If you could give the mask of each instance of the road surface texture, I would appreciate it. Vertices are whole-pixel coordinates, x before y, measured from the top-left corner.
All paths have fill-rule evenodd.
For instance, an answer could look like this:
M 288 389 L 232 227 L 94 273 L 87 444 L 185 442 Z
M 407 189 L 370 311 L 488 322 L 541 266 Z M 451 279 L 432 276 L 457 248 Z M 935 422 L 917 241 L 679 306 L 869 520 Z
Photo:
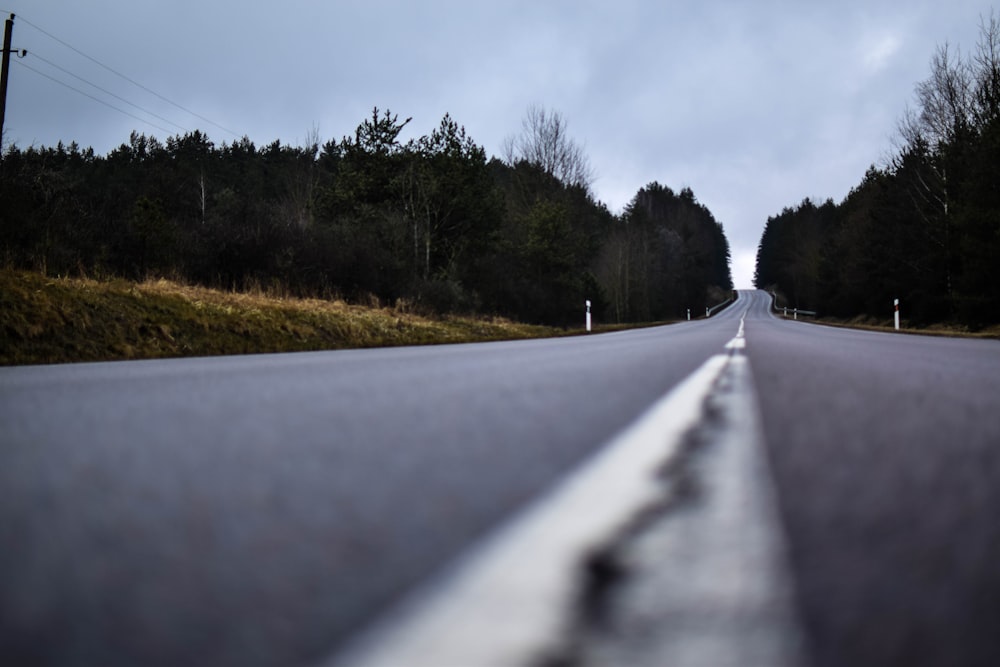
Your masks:
M 819 667 L 838 665 L 1000 665 L 1000 343 L 858 332 L 778 320 L 768 313 L 768 296 L 751 292 L 709 320 L 644 330 L 569 339 L 476 345 L 0 369 L 0 664 L 287 665 L 321 663 L 409 592 L 608 443 L 655 402 L 725 349 L 744 321 L 747 393 L 753 393 L 785 538 L 808 661 Z M 709 464 L 719 448 L 700 454 Z
M 728 309 L 711 320 L 670 327 L 577 338 L 476 345 L 0 369 L 0 664 L 289 665 L 317 661 L 392 601 L 607 440 L 721 347 L 735 333 L 739 315 Z
M 801 609 L 816 667 L 871 665 L 1000 665 L 1000 342 L 860 332 L 768 318 L 765 301 L 756 297 L 747 319 L 747 345 L 799 591 Z

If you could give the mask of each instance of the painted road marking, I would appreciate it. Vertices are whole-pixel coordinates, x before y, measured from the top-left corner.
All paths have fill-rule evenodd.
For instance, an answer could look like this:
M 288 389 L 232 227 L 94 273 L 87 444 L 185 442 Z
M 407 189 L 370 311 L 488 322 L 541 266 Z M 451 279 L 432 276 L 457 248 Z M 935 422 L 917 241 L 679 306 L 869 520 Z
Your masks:
M 781 528 L 747 358 L 733 356 L 707 400 L 710 407 L 696 429 L 689 433 L 685 456 L 668 469 L 668 506 L 646 518 L 632 534 L 612 544 L 606 556 L 614 570 L 625 573 L 603 607 L 591 613 L 601 620 L 584 624 L 565 643 L 563 663 L 587 667 L 616 664 L 634 667 L 796 667 L 806 664 L 803 637 L 794 604 L 795 590 L 789 573 L 785 537 Z
M 550 492 L 474 548 L 446 573 L 420 590 L 326 664 L 328 667 L 513 667 L 533 664 L 571 632 L 584 557 L 609 543 L 639 513 L 662 500 L 666 487 L 658 471 L 680 455 L 686 436 L 704 420 L 705 403 L 745 343 L 729 346 L 744 339 L 742 317 L 738 335 L 727 345 L 733 352 L 715 355 L 647 410 L 638 420 L 572 473 Z M 730 427 L 737 442 L 740 423 Z M 739 391 L 752 391 L 748 381 Z
M 746 344 L 745 339 L 745 319 L 747 312 L 745 310 L 740 319 L 739 328 L 736 336 L 725 345 L 725 349 L 730 350 L 740 350 L 745 349 Z

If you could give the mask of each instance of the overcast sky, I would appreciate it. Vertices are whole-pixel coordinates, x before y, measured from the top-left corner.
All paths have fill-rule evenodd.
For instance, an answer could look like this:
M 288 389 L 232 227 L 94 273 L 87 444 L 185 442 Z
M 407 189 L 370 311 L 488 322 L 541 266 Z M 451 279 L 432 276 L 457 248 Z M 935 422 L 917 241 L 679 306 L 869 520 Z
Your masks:
M 74 142 L 104 154 L 126 141 L 132 129 L 161 138 L 200 128 L 218 145 L 247 134 L 259 147 L 274 140 L 301 145 L 316 127 L 322 140 L 349 135 L 375 106 L 412 118 L 407 137 L 427 134 L 447 112 L 491 155 L 499 155 L 504 138 L 518 131 L 525 109 L 532 103 L 562 113 L 574 139 L 583 144 L 596 173 L 594 195 L 618 213 L 644 184 L 655 180 L 676 190 L 688 186 L 723 224 L 733 250 L 733 276 L 738 288 L 751 286 L 755 251 L 766 218 L 806 198 L 841 200 L 872 163 L 879 163 L 890 153 L 895 126 L 938 45 L 948 42 L 970 52 L 977 44 L 979 19 L 992 11 L 987 0 L 692 1 L 610 0 L 604 2 L 469 0 L 380 1 L 292 0 L 268 4 L 231 0 L 0 0 L 3 16 L 16 13 L 13 46 L 30 54 L 11 66 L 4 140 L 22 147 Z M 149 122 L 141 122 L 44 77 L 40 71 Z M 95 60 L 162 96 L 158 97 L 99 67 Z M 96 84 L 144 111 L 87 84 Z

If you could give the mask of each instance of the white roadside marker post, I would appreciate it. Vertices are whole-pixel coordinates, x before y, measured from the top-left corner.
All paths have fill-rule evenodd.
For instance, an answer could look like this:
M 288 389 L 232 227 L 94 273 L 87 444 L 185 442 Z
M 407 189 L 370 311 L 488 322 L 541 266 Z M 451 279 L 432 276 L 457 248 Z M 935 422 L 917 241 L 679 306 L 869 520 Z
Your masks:
M 687 309 L 687 320 L 690 321 L 691 317 L 690 313 L 690 309 Z
M 793 319 L 797 321 L 797 307 L 795 307 L 793 313 Z
M 591 303 L 590 299 L 585 301 L 586 309 L 586 330 L 588 333 L 591 332 L 591 327 L 592 323 L 591 316 Z
M 899 300 L 897 297 L 894 301 L 894 322 L 895 330 L 899 331 L 900 327 L 900 319 L 899 304 Z

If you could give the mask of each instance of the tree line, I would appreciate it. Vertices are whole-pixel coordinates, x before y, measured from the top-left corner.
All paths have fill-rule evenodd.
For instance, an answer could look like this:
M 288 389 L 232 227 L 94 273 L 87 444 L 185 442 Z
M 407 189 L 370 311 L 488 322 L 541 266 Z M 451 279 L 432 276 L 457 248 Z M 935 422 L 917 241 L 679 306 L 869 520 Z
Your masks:
M 0 175 L 0 248 L 5 266 L 62 275 L 73 274 L 134 279 L 161 276 L 222 289 L 264 288 L 301 296 L 334 297 L 391 304 L 402 301 L 430 313 L 462 312 L 500 315 L 528 322 L 567 325 L 579 322 L 585 298 L 591 300 L 598 320 L 622 322 L 680 317 L 687 307 L 697 313 L 731 287 L 728 244 L 721 226 L 687 188 L 678 194 L 656 183 L 644 187 L 621 215 L 613 215 L 591 192 L 592 171 L 581 147 L 568 136 L 562 115 L 532 107 L 520 132 L 505 143 L 505 159 L 492 158 L 447 114 L 429 134 L 403 142 L 399 137 L 411 120 L 377 108 L 349 135 L 320 144 L 316 131 L 304 147 L 274 143 L 258 147 L 247 138 L 217 146 L 200 130 L 161 140 L 134 131 L 127 142 L 103 156 L 74 145 L 5 150 Z
M 1000 282 L 996 273 L 1000 256 L 1000 24 L 994 15 L 981 20 L 978 48 L 966 57 L 947 45 L 938 48 L 931 60 L 929 77 L 915 86 L 916 107 L 907 111 L 899 122 L 898 149 L 882 168 L 873 167 L 839 205 L 830 200 L 818 205 L 808 199 L 768 219 L 758 248 L 755 281 L 759 288 L 778 289 L 791 305 L 839 317 L 864 315 L 885 316 L 897 297 L 903 302 L 907 318 L 918 324 L 951 321 L 975 328 L 1000 322 Z

